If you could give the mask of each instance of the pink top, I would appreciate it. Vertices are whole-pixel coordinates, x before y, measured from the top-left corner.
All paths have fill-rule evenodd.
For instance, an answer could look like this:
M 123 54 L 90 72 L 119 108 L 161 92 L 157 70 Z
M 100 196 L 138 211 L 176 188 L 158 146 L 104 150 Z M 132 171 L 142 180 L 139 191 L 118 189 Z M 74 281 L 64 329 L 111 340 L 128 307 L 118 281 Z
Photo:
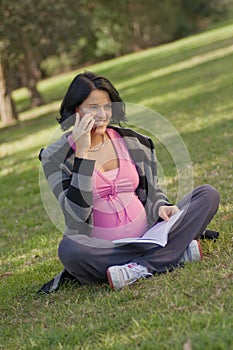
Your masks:
M 141 202 L 135 193 L 139 180 L 138 174 L 135 165 L 131 159 L 127 148 L 124 141 L 118 133 L 112 129 L 107 129 L 107 132 L 112 141 L 118 156 L 120 168 L 105 172 L 101 172 L 96 169 L 93 174 L 93 212 L 94 226 L 90 236 L 104 239 L 111 240 L 129 237 L 139 237 L 143 235 L 147 229 L 147 220 L 145 210 Z

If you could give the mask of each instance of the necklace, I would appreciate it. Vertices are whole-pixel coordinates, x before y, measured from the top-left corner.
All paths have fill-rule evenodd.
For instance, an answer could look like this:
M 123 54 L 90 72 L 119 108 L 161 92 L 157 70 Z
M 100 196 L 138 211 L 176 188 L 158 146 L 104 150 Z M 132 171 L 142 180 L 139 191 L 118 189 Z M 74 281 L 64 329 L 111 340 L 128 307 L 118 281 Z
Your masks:
M 101 144 L 96 146 L 97 147 L 90 148 L 88 152 L 95 152 L 102 148 L 105 144 L 106 143 L 105 134 L 103 134 L 102 137 L 102 143 Z

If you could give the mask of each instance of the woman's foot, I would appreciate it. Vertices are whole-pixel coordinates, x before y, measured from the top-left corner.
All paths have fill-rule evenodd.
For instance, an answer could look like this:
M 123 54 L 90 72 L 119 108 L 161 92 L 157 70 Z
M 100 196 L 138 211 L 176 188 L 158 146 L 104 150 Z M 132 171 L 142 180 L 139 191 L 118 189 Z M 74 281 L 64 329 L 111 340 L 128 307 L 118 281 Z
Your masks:
M 123 287 L 131 284 L 143 277 L 148 277 L 152 276 L 152 274 L 148 272 L 148 268 L 143 266 L 136 263 L 130 263 L 125 265 L 117 266 L 112 266 L 107 269 L 107 275 L 109 283 L 111 288 L 115 290 L 121 289 Z
M 189 262 L 201 260 L 203 259 L 203 255 L 201 245 L 199 241 L 197 240 L 193 240 L 186 249 L 182 255 L 179 261 L 179 263 Z

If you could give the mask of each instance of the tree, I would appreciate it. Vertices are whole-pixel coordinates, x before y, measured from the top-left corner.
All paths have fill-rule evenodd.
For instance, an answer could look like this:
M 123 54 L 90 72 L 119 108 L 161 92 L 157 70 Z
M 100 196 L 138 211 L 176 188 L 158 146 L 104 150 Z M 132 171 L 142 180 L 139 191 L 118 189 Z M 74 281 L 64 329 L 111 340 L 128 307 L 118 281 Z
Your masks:
M 90 9 L 89 5 L 85 8 L 85 1 L 61 0 L 21 0 L 20 2 L 16 0 L 1 0 L 0 7 L 0 41 L 4 47 L 4 57 L 2 61 L 7 58 L 7 62 L 2 63 L 8 66 L 15 71 L 20 78 L 22 85 L 28 88 L 31 103 L 31 107 L 37 106 L 43 103 L 41 96 L 37 88 L 37 83 L 41 79 L 42 73 L 40 65 L 43 60 L 51 55 L 59 55 L 72 50 L 69 49 L 75 46 L 77 52 L 79 48 L 77 44 L 79 39 L 84 37 L 83 32 L 87 38 L 85 48 L 82 42 L 82 52 L 79 54 L 87 59 L 87 53 L 90 51 L 92 39 L 93 39 L 87 30 L 88 26 L 87 22 L 89 18 L 86 12 Z M 5 79 L 4 85 L 9 93 L 12 89 L 9 81 L 4 74 L 1 79 Z
M 24 59 L 25 75 L 30 70 L 27 68 L 32 66 L 34 61 L 33 57 L 27 57 L 29 52 L 25 48 L 25 44 L 28 40 L 26 35 L 20 33 L 23 28 L 21 21 L 22 19 L 23 13 L 19 11 L 20 7 L 13 2 L 15 1 L 9 2 L 2 0 L 0 10 L 0 41 L 3 48 L 1 54 L 1 119 L 4 124 L 11 124 L 17 117 L 16 109 L 11 96 L 11 92 L 13 88 L 12 83 L 9 78 L 6 68 L 8 69 L 16 68 Z M 25 85 L 30 89 L 32 105 L 39 105 L 43 103 L 37 90 L 36 85 L 38 79 L 32 79 L 34 73 L 31 69 L 25 80 Z M 27 40 L 23 40 L 25 36 Z
M 17 115 L 11 95 L 11 91 L 7 82 L 8 81 L 7 76 L 7 74 L 6 59 L 4 59 L 4 55 L 1 49 L 0 50 L 0 112 L 1 120 L 3 125 L 7 125 L 11 124 L 16 120 L 18 119 L 18 115 Z

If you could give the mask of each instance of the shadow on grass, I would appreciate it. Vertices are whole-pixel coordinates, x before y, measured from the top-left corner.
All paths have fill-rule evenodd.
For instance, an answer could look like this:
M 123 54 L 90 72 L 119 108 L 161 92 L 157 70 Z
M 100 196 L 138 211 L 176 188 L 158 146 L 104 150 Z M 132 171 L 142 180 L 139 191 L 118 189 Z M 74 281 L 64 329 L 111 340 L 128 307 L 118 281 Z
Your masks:
M 126 62 L 121 63 L 113 68 L 111 66 L 111 63 L 109 69 L 106 63 L 106 68 L 101 68 L 100 73 L 107 76 L 114 81 L 114 84 L 120 84 L 124 81 L 124 77 L 123 73 L 126 72 L 125 76 L 127 80 L 135 77 L 135 76 L 147 74 L 153 71 L 159 70 L 162 68 L 166 68 L 172 65 L 180 63 L 184 61 L 192 58 L 199 55 L 203 55 L 208 54 L 212 51 L 225 48 L 232 44 L 232 38 L 222 40 L 218 40 L 212 43 L 208 44 L 204 44 L 200 46 L 193 48 L 189 46 L 187 47 L 183 47 L 173 48 L 169 49 L 169 44 L 163 47 L 167 49 L 163 52 L 156 51 L 152 52 L 148 49 L 149 57 L 139 56 L 133 55 L 131 61 L 130 59 Z
M 122 93 L 125 94 L 125 98 L 126 102 L 135 102 L 135 96 L 138 96 L 139 103 L 144 100 L 151 100 L 150 106 L 153 102 L 153 98 L 158 101 L 157 105 L 166 107 L 166 110 L 173 111 L 173 104 L 179 109 L 179 92 L 181 92 L 181 101 L 185 100 L 186 96 L 186 89 L 190 89 L 190 100 L 193 100 L 191 106 L 196 102 L 195 95 L 198 95 L 198 90 L 200 91 L 200 95 L 202 95 L 205 102 L 208 102 L 205 97 L 206 93 L 212 94 L 212 98 L 216 98 L 215 90 L 218 88 L 222 90 L 227 87 L 228 88 L 224 93 L 227 91 L 232 95 L 231 72 L 231 61 L 228 56 L 226 57 L 218 58 L 209 62 L 201 63 L 197 66 L 188 68 L 177 72 L 171 72 L 159 78 L 148 78 L 146 81 L 144 78 L 142 83 L 128 85 L 126 89 L 123 89 Z M 166 99 L 166 95 L 175 94 L 174 102 L 170 106 L 169 95 L 167 101 L 159 102 L 160 98 Z M 224 76 L 225 81 L 222 80 Z
M 14 125 L 8 126 L 5 127 L 1 129 L 0 138 L 0 143 L 10 143 L 22 139 L 30 134 L 36 133 L 47 129 L 53 126 L 56 127 L 59 125 L 56 119 L 59 116 L 58 113 L 52 113 L 48 114 L 48 113 L 41 115 L 36 118 L 25 120 L 26 121 L 21 121 Z M 9 136 L 10 133 L 10 138 Z

